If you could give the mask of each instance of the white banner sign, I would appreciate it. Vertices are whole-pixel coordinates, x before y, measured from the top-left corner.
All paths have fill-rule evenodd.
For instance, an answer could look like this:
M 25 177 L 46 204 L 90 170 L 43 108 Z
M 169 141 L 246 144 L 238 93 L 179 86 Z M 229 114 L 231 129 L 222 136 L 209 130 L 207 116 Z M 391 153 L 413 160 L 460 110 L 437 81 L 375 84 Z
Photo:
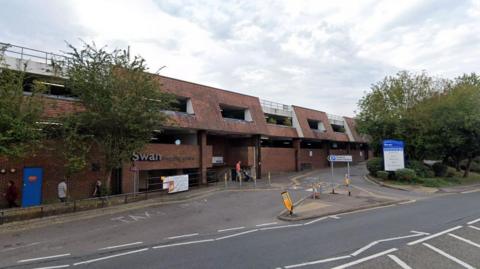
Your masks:
M 168 193 L 172 193 L 184 191 L 187 191 L 189 187 L 189 178 L 188 174 L 186 175 L 171 176 L 163 178 L 163 189 L 168 189 Z
M 332 162 L 352 162 L 353 160 L 351 155 L 329 155 L 328 158 L 329 161 Z
M 383 145 L 384 165 L 385 171 L 396 171 L 396 170 L 405 168 L 404 161 L 404 145 L 403 141 L 393 140 L 385 140 L 383 141 Z

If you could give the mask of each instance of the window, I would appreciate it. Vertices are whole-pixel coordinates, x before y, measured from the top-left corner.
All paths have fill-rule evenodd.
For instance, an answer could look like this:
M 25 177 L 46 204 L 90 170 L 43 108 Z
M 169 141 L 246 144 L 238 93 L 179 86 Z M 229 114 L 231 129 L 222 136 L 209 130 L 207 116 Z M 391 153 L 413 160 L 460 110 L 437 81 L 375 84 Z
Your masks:
M 177 97 L 176 100 L 177 101 L 172 104 L 172 110 L 175 111 L 190 114 L 194 114 L 194 112 L 192 102 L 190 98 L 181 97 Z
M 316 120 L 314 120 L 308 119 L 308 122 L 310 129 L 322 132 L 325 132 L 326 130 L 325 126 L 324 126 L 323 122 Z
M 265 113 L 265 118 L 267 123 L 272 124 L 286 126 L 292 127 L 292 118 L 290 117 L 275 115 Z
M 228 119 L 232 119 L 244 121 L 253 121 L 250 110 L 248 109 L 236 107 L 225 105 L 220 105 L 220 107 L 221 113 L 223 118 Z
M 333 131 L 336 132 L 345 133 L 345 127 L 343 125 L 335 124 L 331 124 Z

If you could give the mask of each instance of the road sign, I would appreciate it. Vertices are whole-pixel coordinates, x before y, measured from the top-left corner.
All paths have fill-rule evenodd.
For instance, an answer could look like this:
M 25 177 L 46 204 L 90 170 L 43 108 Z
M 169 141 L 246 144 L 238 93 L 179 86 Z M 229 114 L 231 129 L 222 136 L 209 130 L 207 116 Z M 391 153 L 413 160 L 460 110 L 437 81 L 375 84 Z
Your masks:
M 397 171 L 395 170 L 401 169 L 405 167 L 404 162 L 404 142 L 399 140 L 384 140 L 383 143 L 384 163 L 385 171 Z
M 353 162 L 352 155 L 329 155 L 328 157 L 328 161 L 333 162 Z
M 284 204 L 287 210 L 289 211 L 290 215 L 292 215 L 293 211 L 293 204 L 289 194 L 287 191 L 285 191 L 281 193 Z

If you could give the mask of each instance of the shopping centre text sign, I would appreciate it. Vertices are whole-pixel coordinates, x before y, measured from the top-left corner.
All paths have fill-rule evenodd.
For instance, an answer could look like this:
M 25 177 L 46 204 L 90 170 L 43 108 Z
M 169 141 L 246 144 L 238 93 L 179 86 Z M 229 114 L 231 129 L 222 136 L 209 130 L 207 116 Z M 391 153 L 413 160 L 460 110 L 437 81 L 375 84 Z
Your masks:
M 404 163 L 404 142 L 399 140 L 383 140 L 383 147 L 384 163 L 385 171 L 394 171 L 405 168 Z
M 329 155 L 328 157 L 328 161 L 333 162 L 352 162 L 353 160 L 351 155 Z

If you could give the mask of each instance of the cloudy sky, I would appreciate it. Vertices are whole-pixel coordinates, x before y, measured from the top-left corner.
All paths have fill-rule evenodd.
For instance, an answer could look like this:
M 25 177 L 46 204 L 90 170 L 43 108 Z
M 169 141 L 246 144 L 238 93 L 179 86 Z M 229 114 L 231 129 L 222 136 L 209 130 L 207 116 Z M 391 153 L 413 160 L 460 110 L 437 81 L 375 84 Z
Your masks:
M 80 40 L 95 41 L 97 45 L 107 45 L 111 48 L 124 48 L 129 45 L 133 52 L 146 58 L 152 72 L 165 65 L 161 71 L 163 75 L 257 96 L 263 99 L 313 108 L 340 115 L 354 115 L 357 101 L 373 83 L 400 70 L 427 71 L 433 75 L 453 77 L 465 72 L 479 72 L 480 56 L 480 0 L 375 1 L 371 0 L 299 1 L 263 1 L 135 0 L 128 1 L 52 0 L 0 0 L 0 41 L 50 51 L 66 50 L 65 41 L 79 46 Z

